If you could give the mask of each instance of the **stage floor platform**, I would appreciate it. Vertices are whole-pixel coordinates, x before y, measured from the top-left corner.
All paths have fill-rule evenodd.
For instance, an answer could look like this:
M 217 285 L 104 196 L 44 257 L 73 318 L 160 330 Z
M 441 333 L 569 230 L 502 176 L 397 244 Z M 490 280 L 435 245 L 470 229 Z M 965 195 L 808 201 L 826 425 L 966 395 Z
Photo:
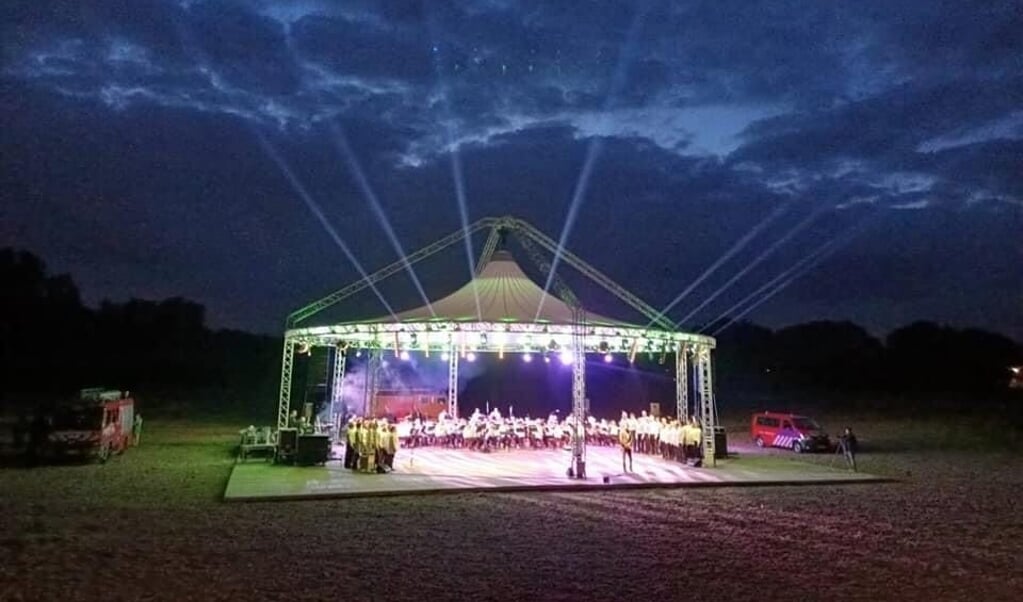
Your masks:
M 401 449 L 396 459 L 394 472 L 386 474 L 361 474 L 344 469 L 339 461 L 328 462 L 325 466 L 309 467 L 282 466 L 252 460 L 235 464 L 224 494 L 225 501 L 261 501 L 491 491 L 574 491 L 614 488 L 767 486 L 882 482 L 890 480 L 863 473 L 853 473 L 845 470 L 778 456 L 744 456 L 719 460 L 715 468 L 693 468 L 652 456 L 635 454 L 632 473 L 622 473 L 620 450 L 615 448 L 591 447 L 587 451 L 586 479 L 571 479 L 566 476 L 572 455 L 566 450 L 507 450 L 488 453 L 438 448 Z

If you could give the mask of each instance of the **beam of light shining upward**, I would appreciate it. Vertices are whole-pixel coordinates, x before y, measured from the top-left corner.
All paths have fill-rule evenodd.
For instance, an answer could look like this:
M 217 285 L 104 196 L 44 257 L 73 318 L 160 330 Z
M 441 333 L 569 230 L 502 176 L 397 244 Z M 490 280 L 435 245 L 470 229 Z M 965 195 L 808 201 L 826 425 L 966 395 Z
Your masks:
M 751 311 L 779 293 L 797 279 L 811 270 L 835 252 L 849 244 L 867 228 L 874 219 L 866 219 L 856 226 L 849 229 L 838 237 L 819 246 L 811 253 L 761 286 L 729 308 L 714 320 L 706 324 L 699 332 L 702 333 L 726 318 L 728 321 L 712 332 L 710 336 L 714 336 L 737 322 Z M 752 301 L 754 302 L 737 315 L 731 317 L 733 311 Z M 758 299 L 766 290 L 766 294 Z
M 375 285 L 369 281 L 369 276 L 347 244 L 330 223 L 319 205 L 311 196 L 284 159 L 266 138 L 258 129 L 252 128 L 262 148 L 278 167 L 288 180 L 296 194 L 301 198 L 310 211 L 341 250 L 394 320 L 397 321 L 397 317 L 393 309 Z
M 722 294 L 744 276 L 769 257 L 782 246 L 819 217 L 823 211 L 819 210 L 812 213 L 800 221 L 780 238 L 770 245 L 758 256 L 745 267 L 733 276 L 718 289 L 676 323 L 676 329 L 687 321 Z
M 411 265 L 408 261 L 407 256 L 394 231 L 390 222 L 376 194 L 372 188 L 341 126 L 333 122 L 328 122 L 332 135 L 333 141 L 343 155 L 365 199 L 369 204 L 373 211 L 377 220 L 403 264 L 405 270 L 408 274 L 420 296 L 432 316 L 437 317 L 432 305 L 426 294 L 420 281 Z
M 475 276 L 476 267 L 473 255 L 472 243 L 468 228 L 468 213 L 460 155 L 456 147 L 451 152 L 452 175 L 454 183 L 461 224 L 464 234 L 463 238 L 471 281 L 474 300 L 478 319 L 482 319 L 482 315 L 477 286 L 477 280 Z M 453 133 L 449 124 L 448 129 L 449 142 L 453 137 Z
M 558 245 L 554 254 L 534 319 L 538 320 L 561 259 L 562 254 L 574 225 L 578 212 L 587 192 L 591 175 L 603 147 L 603 139 L 599 135 L 592 138 L 588 146 L 581 171 L 575 187 L 558 241 Z M 629 59 L 636 44 L 647 7 L 643 4 L 638 8 L 625 37 L 620 55 L 611 79 L 601 116 L 606 120 L 606 114 L 612 107 L 624 83 Z
M 470 279 L 476 311 L 477 319 L 481 319 L 482 315 L 475 272 L 476 268 L 469 228 L 468 212 L 461 159 L 454 129 L 453 116 L 449 96 L 449 90 L 443 74 L 443 67 L 437 43 L 438 35 L 438 28 L 435 20 L 432 16 L 426 19 L 431 42 L 431 50 L 433 54 L 433 66 L 441 99 L 441 104 L 444 115 L 443 121 L 445 128 L 446 139 L 449 149 L 452 177 L 462 230 L 464 234 L 463 239 Z
M 724 264 L 743 249 L 761 232 L 786 211 L 788 205 L 780 205 L 737 241 L 720 257 L 682 291 L 658 313 L 658 319 L 662 318 L 679 303 L 683 300 L 696 288 L 719 269 Z M 651 320 L 645 327 L 649 328 L 654 324 L 655 320 Z

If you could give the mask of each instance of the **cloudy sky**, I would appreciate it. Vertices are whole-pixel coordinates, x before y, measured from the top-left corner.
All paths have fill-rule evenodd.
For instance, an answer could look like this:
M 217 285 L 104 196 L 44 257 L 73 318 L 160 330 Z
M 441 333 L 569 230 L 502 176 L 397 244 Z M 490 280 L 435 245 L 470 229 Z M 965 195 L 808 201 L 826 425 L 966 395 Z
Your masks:
M 877 333 L 919 318 L 989 328 L 1023 338 L 1023 32 L 1023 11 L 1017 1 L 731 1 L 441 2 L 199 1 L 46 2 L 9 0 L 0 7 L 0 244 L 37 252 L 53 270 L 73 273 L 87 300 L 185 296 L 206 304 L 213 325 L 276 332 L 290 310 L 360 277 L 348 253 L 368 272 L 461 227 L 460 197 L 470 220 L 512 213 L 532 222 L 660 309 L 675 300 L 670 317 L 694 325 L 751 307 L 739 303 L 757 290 L 774 295 L 746 315 L 771 327 L 812 319 L 853 319 Z M 417 269 L 428 296 L 447 293 L 468 278 L 465 248 L 455 247 Z M 420 294 L 406 277 L 380 289 L 395 310 L 420 305 Z M 367 293 L 348 312 L 387 313 L 378 299 Z

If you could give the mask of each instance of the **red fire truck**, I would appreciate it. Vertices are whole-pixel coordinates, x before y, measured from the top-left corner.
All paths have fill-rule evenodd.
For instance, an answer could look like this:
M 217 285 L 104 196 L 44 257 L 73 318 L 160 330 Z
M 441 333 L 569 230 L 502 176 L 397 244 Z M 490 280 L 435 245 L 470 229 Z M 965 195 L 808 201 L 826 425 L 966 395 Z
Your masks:
M 132 444 L 132 429 L 134 421 L 134 400 L 125 392 L 100 389 L 84 389 L 77 401 L 58 407 L 52 417 L 47 443 L 49 452 L 56 458 L 66 458 L 79 457 L 87 459 L 95 458 L 104 463 L 113 453 L 121 453 Z

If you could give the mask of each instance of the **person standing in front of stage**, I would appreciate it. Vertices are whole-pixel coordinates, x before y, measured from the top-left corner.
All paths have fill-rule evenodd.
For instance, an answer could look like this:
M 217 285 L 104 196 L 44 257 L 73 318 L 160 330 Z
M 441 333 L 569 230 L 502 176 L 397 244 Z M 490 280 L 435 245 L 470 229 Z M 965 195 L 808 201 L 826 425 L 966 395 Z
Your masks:
M 379 474 L 386 472 L 387 458 L 387 450 L 389 446 L 390 432 L 386 420 L 381 419 L 377 424 L 375 447 L 376 455 L 376 472 Z
M 356 425 L 354 417 L 348 419 L 344 433 L 345 451 L 344 449 L 343 464 L 345 469 L 352 469 L 356 454 L 354 441 L 357 437 L 356 432 Z
M 394 460 L 399 446 L 399 442 L 395 426 L 390 426 L 389 429 L 387 445 L 385 449 L 386 455 L 386 467 L 389 472 L 393 472 L 394 468 Z
M 634 431 L 631 431 L 625 428 L 621 428 L 619 435 L 619 441 L 622 451 L 623 472 L 632 472 L 632 450 L 635 438 Z M 626 461 L 628 462 L 627 467 L 626 466 Z

